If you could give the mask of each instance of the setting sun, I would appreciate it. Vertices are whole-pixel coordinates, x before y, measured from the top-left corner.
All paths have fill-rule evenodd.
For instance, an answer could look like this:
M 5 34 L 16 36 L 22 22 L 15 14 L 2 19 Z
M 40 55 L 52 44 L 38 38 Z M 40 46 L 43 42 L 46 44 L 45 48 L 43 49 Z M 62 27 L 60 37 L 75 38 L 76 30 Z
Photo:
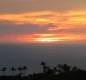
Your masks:
M 43 38 L 36 40 L 39 42 L 45 42 L 43 43 L 47 42 L 45 43 L 49 42 L 48 43 L 60 41 L 60 40 L 52 38 Z

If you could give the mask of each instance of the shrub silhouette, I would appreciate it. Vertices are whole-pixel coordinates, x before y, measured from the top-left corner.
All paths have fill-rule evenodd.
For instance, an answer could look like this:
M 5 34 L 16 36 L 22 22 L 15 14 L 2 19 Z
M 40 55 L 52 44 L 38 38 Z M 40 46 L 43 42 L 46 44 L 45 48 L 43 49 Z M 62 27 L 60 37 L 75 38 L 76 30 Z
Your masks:
M 10 75 L 6 76 L 8 75 L 4 75 L 0 76 L 0 80 L 86 80 L 86 70 L 83 70 L 76 67 L 70 67 L 69 65 L 65 64 L 58 64 L 56 67 L 50 68 L 50 66 L 48 66 L 47 67 L 46 62 L 44 62 L 44 61 L 39 64 L 42 65 L 43 71 L 44 72 L 39 73 L 31 74 L 27 76 L 21 76 L 22 74 L 22 72 L 26 71 L 28 69 L 27 66 L 19 67 L 15 69 L 14 67 L 11 67 L 10 71 L 11 69 L 12 73 L 14 73 L 14 71 L 18 70 L 19 72 L 19 74 L 11 76 Z M 7 68 L 3 68 L 2 71 L 6 71 Z

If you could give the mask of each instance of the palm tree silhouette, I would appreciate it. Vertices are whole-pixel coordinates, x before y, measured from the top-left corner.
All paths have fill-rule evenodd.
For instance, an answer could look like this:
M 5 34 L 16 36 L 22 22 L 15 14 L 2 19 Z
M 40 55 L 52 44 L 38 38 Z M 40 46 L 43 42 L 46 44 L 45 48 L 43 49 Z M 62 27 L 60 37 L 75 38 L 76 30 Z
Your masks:
M 45 73 L 47 68 L 46 63 L 43 61 L 39 64 L 42 65 L 43 69 L 43 73 Z
M 27 66 L 23 66 L 24 75 L 25 75 L 25 71 L 29 69 L 28 68 Z
M 6 69 L 4 66 L 2 70 L 0 70 L 4 73 L 2 74 L 5 75 Z
M 13 75 L 16 70 L 14 67 L 11 67 L 10 71 L 12 71 Z
M 17 69 L 19 72 L 19 74 L 24 74 L 22 73 L 23 69 L 22 67 L 18 67 Z

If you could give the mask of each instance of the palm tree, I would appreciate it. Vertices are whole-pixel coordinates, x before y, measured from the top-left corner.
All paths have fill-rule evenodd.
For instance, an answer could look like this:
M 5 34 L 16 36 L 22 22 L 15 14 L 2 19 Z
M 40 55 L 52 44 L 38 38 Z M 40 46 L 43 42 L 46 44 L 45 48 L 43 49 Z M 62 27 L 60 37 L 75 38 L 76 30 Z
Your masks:
M 43 60 L 40 64 L 40 65 L 45 66 L 46 64 Z
M 42 65 L 43 69 L 43 73 L 45 73 L 47 68 L 46 63 L 43 61 L 39 64 Z
M 18 67 L 17 69 L 20 73 L 21 74 L 22 74 L 23 68 L 22 67 Z
M 5 74 L 6 70 L 6 68 L 4 66 L 2 70 L 1 71 L 3 72 L 3 76 Z
M 11 67 L 10 71 L 12 71 L 13 75 L 16 70 L 14 67 Z
M 28 67 L 27 66 L 23 66 L 23 69 L 24 71 L 28 69 Z
M 25 71 L 29 69 L 28 68 L 27 66 L 23 66 L 23 70 L 25 75 Z

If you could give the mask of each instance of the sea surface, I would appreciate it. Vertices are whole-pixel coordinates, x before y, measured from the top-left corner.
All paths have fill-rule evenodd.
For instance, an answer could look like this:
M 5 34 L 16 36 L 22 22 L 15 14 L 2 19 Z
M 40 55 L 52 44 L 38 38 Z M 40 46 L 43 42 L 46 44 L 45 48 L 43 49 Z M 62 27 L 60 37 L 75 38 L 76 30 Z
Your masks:
M 82 69 L 86 69 L 86 44 L 28 44 L 30 43 L 26 44 L 27 43 L 23 44 L 0 44 L 0 69 L 2 69 L 4 67 L 8 68 L 8 69 L 12 67 L 16 67 L 14 68 L 20 67 L 26 65 L 24 66 L 28 66 L 28 70 L 27 73 L 29 74 L 42 72 L 42 66 L 39 64 L 43 61 L 45 61 L 49 67 L 50 65 L 51 67 L 51 68 L 58 65 L 59 64 L 63 64 L 65 63 L 71 66 L 76 66 Z

